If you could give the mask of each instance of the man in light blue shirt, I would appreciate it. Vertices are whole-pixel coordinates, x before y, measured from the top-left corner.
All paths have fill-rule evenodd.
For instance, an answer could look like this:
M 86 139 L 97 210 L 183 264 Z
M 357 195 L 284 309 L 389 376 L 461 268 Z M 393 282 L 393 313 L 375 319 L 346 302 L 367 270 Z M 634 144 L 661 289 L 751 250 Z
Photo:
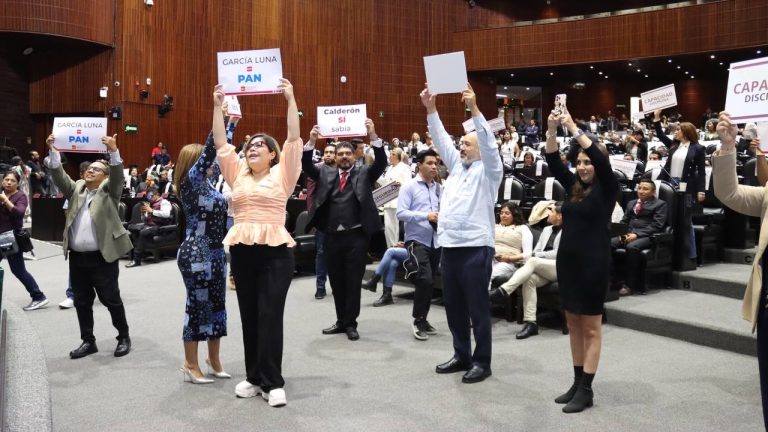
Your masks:
M 435 97 L 426 88 L 420 95 L 427 112 L 429 131 L 450 174 L 444 186 L 438 222 L 438 246 L 442 248 L 441 262 L 444 300 L 448 323 L 453 337 L 454 355 L 452 359 L 436 367 L 436 373 L 452 373 L 467 370 L 462 379 L 464 383 L 480 382 L 491 375 L 491 329 L 488 290 L 490 280 L 495 241 L 495 217 L 493 208 L 503 174 L 503 167 L 493 134 L 477 105 L 475 93 L 469 84 L 462 94 L 462 99 L 471 112 L 476 131 L 461 137 L 459 150 L 455 149 L 439 118 L 435 103 Z M 474 332 L 476 347 L 472 354 L 470 330 Z
M 439 266 L 440 254 L 436 233 L 440 203 L 441 187 L 435 180 L 437 175 L 438 155 L 433 149 L 427 149 L 418 153 L 415 159 L 418 170 L 416 177 L 402 186 L 398 197 L 397 218 L 404 222 L 405 234 L 405 246 L 408 252 L 408 258 L 405 263 L 407 276 L 415 284 L 415 291 L 413 307 L 413 335 L 418 340 L 427 340 L 429 336 L 437 333 L 427 320 L 433 289 L 433 280 Z

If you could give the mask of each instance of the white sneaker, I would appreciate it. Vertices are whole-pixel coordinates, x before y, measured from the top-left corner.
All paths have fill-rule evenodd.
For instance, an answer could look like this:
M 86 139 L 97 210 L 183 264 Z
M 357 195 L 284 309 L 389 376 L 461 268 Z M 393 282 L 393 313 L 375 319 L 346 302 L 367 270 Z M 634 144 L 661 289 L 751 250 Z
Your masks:
M 238 383 L 235 389 L 235 393 L 237 397 L 244 398 L 250 398 L 259 395 L 260 391 L 259 387 L 252 384 L 246 380 Z
M 33 252 L 24 252 L 23 255 L 23 259 L 25 260 L 29 260 L 36 261 L 37 259 Z
M 286 395 L 283 388 L 276 388 L 271 390 L 268 394 L 263 392 L 261 394 L 262 398 L 267 401 L 270 406 L 275 407 L 279 407 L 287 405 Z
M 74 300 L 70 298 L 66 298 L 65 300 L 58 304 L 59 308 L 62 309 L 68 309 L 73 308 L 74 304 L 73 301 Z
M 21 308 L 25 311 L 29 311 L 39 309 L 44 307 L 49 303 L 49 299 L 45 299 L 41 300 L 34 300 L 30 302 L 30 304 L 25 307 Z

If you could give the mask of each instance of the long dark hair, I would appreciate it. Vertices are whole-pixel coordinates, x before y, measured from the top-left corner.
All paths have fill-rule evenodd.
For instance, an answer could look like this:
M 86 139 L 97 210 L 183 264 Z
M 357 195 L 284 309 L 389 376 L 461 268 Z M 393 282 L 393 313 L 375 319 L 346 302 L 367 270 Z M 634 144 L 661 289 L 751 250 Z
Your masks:
M 500 211 L 506 208 L 512 215 L 512 224 L 517 226 L 518 225 L 524 225 L 526 222 L 522 211 L 519 206 L 515 203 L 511 201 L 507 201 L 500 206 Z
M 592 190 L 594 184 L 598 181 L 596 176 L 593 176 L 593 182 L 585 185 L 577 175 L 574 183 L 571 188 L 571 202 L 578 202 L 584 199 Z M 609 155 L 606 147 L 602 144 L 593 140 L 592 145 L 596 146 L 599 151 L 603 154 L 607 162 Z M 580 147 L 574 159 L 575 161 L 580 153 L 584 153 L 584 149 Z

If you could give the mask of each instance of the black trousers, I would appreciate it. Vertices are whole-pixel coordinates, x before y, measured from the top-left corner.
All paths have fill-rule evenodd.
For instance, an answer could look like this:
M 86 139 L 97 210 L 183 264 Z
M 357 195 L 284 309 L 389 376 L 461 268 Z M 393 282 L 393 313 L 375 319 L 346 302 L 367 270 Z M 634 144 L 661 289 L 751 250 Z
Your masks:
M 247 381 L 267 392 L 275 388 L 282 388 L 285 384 L 281 370 L 283 350 L 283 325 L 285 302 L 294 271 L 294 260 L 293 251 L 285 245 L 274 247 L 263 245 L 245 245 L 240 244 L 230 247 L 232 271 L 235 282 L 242 327 Z
M 410 241 L 406 243 L 406 248 L 409 252 L 409 260 L 414 259 L 418 267 L 410 279 L 414 283 L 415 287 L 413 310 L 412 317 L 417 320 L 422 320 L 426 319 L 429 312 L 433 290 L 434 282 L 434 278 L 439 266 L 441 252 L 439 248 L 434 248 L 427 246 L 415 241 Z
M 492 349 L 489 294 L 488 287 L 490 282 L 494 249 L 489 247 L 467 247 L 451 248 L 443 247 L 442 252 L 442 267 L 443 296 L 449 328 L 453 337 L 454 356 L 463 362 L 468 362 L 486 368 L 490 367 Z M 471 333 L 473 331 L 476 345 L 474 352 L 471 351 Z
M 117 339 L 129 337 L 129 329 L 118 283 L 119 269 L 118 260 L 110 263 L 105 261 L 100 252 L 78 252 L 70 250 L 68 255 L 71 284 L 74 296 L 74 304 L 77 314 L 82 341 L 95 342 L 93 331 L 94 322 L 92 306 L 97 295 L 102 304 L 109 310 L 113 325 L 118 331 Z
M 148 225 L 141 223 L 129 225 L 127 228 L 130 234 L 131 240 L 134 246 L 133 255 L 133 260 L 141 261 L 144 250 L 149 239 L 155 236 L 159 230 L 159 226 L 155 225 Z
M 758 312 L 757 323 L 757 349 L 759 370 L 761 394 L 764 425 L 768 432 L 768 311 L 766 308 L 765 289 L 761 293 L 761 301 Z
M 328 276 L 331 285 L 336 312 L 337 324 L 343 327 L 352 327 L 357 328 L 357 318 L 360 312 L 361 288 L 361 283 L 364 275 L 367 258 L 369 239 L 362 229 L 354 229 L 349 231 L 339 232 L 326 232 L 324 254 Z
M 650 248 L 652 244 L 650 238 L 646 237 L 640 238 L 625 245 L 621 245 L 618 237 L 614 237 L 611 241 L 611 249 L 624 248 L 626 252 L 623 259 L 614 253 L 613 258 L 613 267 L 614 281 L 618 281 L 622 280 L 632 289 L 636 291 L 642 292 L 646 291 L 646 280 L 645 276 L 646 262 L 641 250 Z

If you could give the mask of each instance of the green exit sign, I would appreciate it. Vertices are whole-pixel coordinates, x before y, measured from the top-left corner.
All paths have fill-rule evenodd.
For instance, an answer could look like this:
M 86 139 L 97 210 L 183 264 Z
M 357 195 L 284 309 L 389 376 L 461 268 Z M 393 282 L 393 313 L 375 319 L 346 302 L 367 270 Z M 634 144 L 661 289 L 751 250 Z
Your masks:
M 134 124 L 125 124 L 124 128 L 124 132 L 126 133 L 135 134 L 138 132 L 138 126 Z

